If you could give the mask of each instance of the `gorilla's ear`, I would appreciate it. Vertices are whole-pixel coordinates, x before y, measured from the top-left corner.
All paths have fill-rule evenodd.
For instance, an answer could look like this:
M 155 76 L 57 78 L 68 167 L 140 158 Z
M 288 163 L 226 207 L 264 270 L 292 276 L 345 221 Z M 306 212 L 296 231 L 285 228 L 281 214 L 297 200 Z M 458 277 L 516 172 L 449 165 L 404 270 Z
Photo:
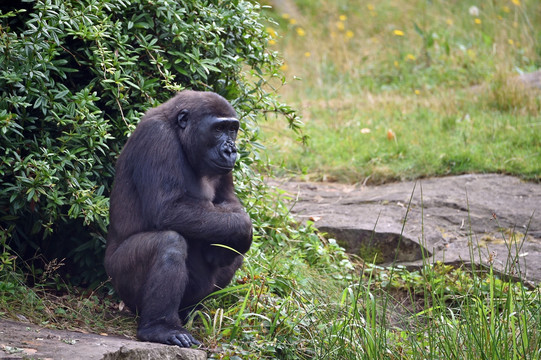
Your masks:
M 177 116 L 177 122 L 179 126 L 181 129 L 185 129 L 187 125 L 188 121 L 189 110 L 186 109 L 182 109 Z

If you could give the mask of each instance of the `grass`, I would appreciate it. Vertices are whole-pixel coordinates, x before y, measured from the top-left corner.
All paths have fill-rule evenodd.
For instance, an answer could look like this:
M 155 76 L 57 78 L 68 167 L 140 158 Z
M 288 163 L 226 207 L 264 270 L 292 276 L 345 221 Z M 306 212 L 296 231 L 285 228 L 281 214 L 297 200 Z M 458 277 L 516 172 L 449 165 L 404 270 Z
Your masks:
M 236 282 L 204 302 L 202 308 L 194 312 L 187 326 L 198 338 L 203 339 L 210 359 L 474 359 L 541 359 L 541 287 L 529 288 L 521 282 L 510 282 L 503 280 L 489 268 L 463 267 L 426 263 L 418 271 L 409 271 L 401 267 L 385 268 L 349 259 L 333 241 L 326 240 L 308 227 L 299 228 L 278 216 L 275 223 L 268 222 L 269 235 L 263 239 L 258 239 L 237 276 Z M 62 297 L 54 295 L 58 282 L 51 279 L 30 289 L 18 276 L 19 272 L 2 269 L 0 307 L 2 317 L 28 320 L 43 326 L 130 336 L 134 336 L 135 322 L 132 316 L 118 310 L 118 301 L 99 292 L 82 291 L 72 288 L 61 288 Z
M 536 1 L 501 1 L 479 2 L 475 11 L 470 3 L 420 0 L 361 3 L 350 0 L 320 1 L 297 1 L 301 18 L 295 19 L 288 14 L 278 15 L 279 26 L 269 27 L 269 33 L 276 34 L 275 47 L 284 54 L 284 67 L 290 83 L 280 90 L 284 101 L 299 109 L 304 118 L 304 132 L 310 139 L 306 146 L 282 135 L 284 131 L 281 120 L 271 121 L 263 125 L 263 137 L 277 173 L 312 179 L 354 183 L 366 181 L 376 183 L 422 177 L 475 172 L 497 172 L 513 174 L 532 180 L 541 180 L 541 98 L 539 93 L 512 79 L 519 74 L 537 70 L 541 64 L 539 36 L 541 32 L 541 4 Z
M 242 283 L 221 293 L 222 299 L 211 300 L 206 309 L 196 314 L 203 319 L 203 337 L 211 341 L 211 358 L 222 359 L 252 358 L 311 359 L 541 359 L 541 288 L 532 289 L 521 283 L 504 281 L 489 268 L 463 267 L 426 263 L 417 271 L 408 271 L 402 267 L 384 268 L 355 261 L 356 267 L 344 266 L 339 273 L 335 272 L 341 252 L 330 242 L 326 253 L 306 251 L 306 247 L 318 247 L 313 235 L 304 234 L 297 245 L 305 247 L 304 251 L 285 245 L 284 257 L 267 258 L 258 254 L 249 258 Z M 337 257 L 324 266 L 330 254 Z M 341 274 L 341 278 L 333 278 L 332 274 Z
M 17 321 L 29 322 L 46 327 L 79 331 L 87 333 L 114 334 L 135 337 L 135 324 L 132 316 L 127 310 L 121 311 L 117 300 L 111 296 L 105 295 L 102 288 L 90 289 L 76 288 L 64 283 L 56 271 L 60 268 L 55 266 L 46 277 L 31 279 L 35 272 L 30 268 L 17 268 L 11 263 L 7 269 L 5 259 L 0 258 L 0 318 L 10 318 Z

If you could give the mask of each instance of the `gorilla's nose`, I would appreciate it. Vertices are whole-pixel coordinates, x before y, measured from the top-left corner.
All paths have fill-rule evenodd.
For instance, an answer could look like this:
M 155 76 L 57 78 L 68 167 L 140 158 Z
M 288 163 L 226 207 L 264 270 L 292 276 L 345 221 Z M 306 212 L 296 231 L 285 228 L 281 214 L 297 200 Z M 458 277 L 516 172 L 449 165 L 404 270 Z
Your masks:
M 234 142 L 230 141 L 228 141 L 224 144 L 223 148 L 223 152 L 228 156 L 231 156 L 232 154 L 236 154 L 237 151 L 235 146 Z

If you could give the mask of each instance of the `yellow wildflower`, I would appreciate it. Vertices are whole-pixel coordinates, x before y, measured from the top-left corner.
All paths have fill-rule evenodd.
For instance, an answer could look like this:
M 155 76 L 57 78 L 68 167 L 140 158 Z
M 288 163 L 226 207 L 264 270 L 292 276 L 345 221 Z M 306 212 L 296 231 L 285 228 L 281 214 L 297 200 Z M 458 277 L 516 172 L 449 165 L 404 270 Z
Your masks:
M 509 13 L 510 12 L 510 8 L 507 6 L 503 6 L 503 8 L 502 8 L 505 13 Z
M 393 34 L 396 36 L 404 36 L 404 32 L 400 30 L 397 29 L 393 31 Z
M 476 25 L 477 23 L 478 25 L 482 23 L 481 19 L 477 18 L 476 17 L 474 21 Z
M 345 28 L 345 26 L 343 22 L 342 21 L 338 21 L 337 23 L 336 21 L 336 27 L 339 29 L 337 30 L 343 31 Z
M 272 37 L 276 37 L 277 34 L 274 28 L 270 27 L 267 27 L 266 30 L 268 34 Z
M 453 20 L 451 19 L 447 19 L 446 22 L 448 25 L 453 25 Z
M 289 19 L 290 17 L 290 15 L 286 13 L 283 13 L 282 16 L 283 19 Z
M 345 34 L 347 38 L 353 38 L 354 36 L 354 32 L 350 30 L 347 30 Z
M 306 35 L 305 30 L 303 28 L 299 27 L 297 27 L 296 30 L 297 35 L 302 37 Z
M 311 53 L 310 52 L 306 52 L 304 53 L 305 57 L 310 57 L 311 55 Z
M 367 9 L 370 11 L 374 11 L 375 9 L 374 5 L 370 4 L 367 4 Z
M 292 18 L 288 20 L 290 21 L 288 22 L 292 25 L 298 24 L 297 23 L 296 19 Z
M 412 54 L 409 54 L 409 53 L 405 56 L 405 60 L 413 61 L 417 58 Z
M 514 5 L 518 6 L 522 5 L 521 4 L 520 0 L 511 0 Z
M 340 15 L 339 18 L 340 21 L 345 21 L 347 20 L 347 16 L 345 15 Z
M 416 89 L 415 89 L 414 93 L 417 95 L 420 95 L 420 90 Z
M 394 65 L 397 69 L 399 66 L 399 62 L 395 60 L 394 63 Z
M 269 45 L 275 45 L 276 43 L 277 42 L 273 39 L 272 39 L 268 41 Z
M 514 41 L 512 39 L 508 39 L 509 46 L 510 45 L 514 45 Z
M 287 71 L 288 69 L 288 65 L 285 63 L 283 63 L 280 67 L 281 70 L 283 71 Z

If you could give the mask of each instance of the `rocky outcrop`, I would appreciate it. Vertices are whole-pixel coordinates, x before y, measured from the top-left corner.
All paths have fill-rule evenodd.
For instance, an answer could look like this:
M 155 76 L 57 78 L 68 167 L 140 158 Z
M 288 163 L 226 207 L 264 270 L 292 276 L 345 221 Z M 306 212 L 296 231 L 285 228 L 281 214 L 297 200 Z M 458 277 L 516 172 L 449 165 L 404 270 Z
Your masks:
M 153 359 L 168 360 L 207 360 L 206 352 L 193 349 L 185 349 L 174 346 L 143 342 L 115 336 L 106 336 L 69 331 L 64 331 L 42 328 L 35 325 L 16 322 L 0 319 L 0 359 L 43 359 L 66 360 L 121 360 L 125 359 L 136 360 L 149 360 Z
M 541 185 L 522 181 L 516 177 L 493 174 L 483 175 L 466 175 L 388 184 L 380 186 L 357 186 L 327 183 L 270 182 L 289 193 L 293 216 L 302 221 L 312 220 L 319 229 L 328 233 L 349 251 L 365 259 L 388 265 L 394 263 L 412 267 L 419 266 L 426 262 L 442 261 L 446 263 L 476 263 L 482 265 L 492 264 L 497 271 L 510 276 L 519 276 L 532 283 L 541 283 Z

